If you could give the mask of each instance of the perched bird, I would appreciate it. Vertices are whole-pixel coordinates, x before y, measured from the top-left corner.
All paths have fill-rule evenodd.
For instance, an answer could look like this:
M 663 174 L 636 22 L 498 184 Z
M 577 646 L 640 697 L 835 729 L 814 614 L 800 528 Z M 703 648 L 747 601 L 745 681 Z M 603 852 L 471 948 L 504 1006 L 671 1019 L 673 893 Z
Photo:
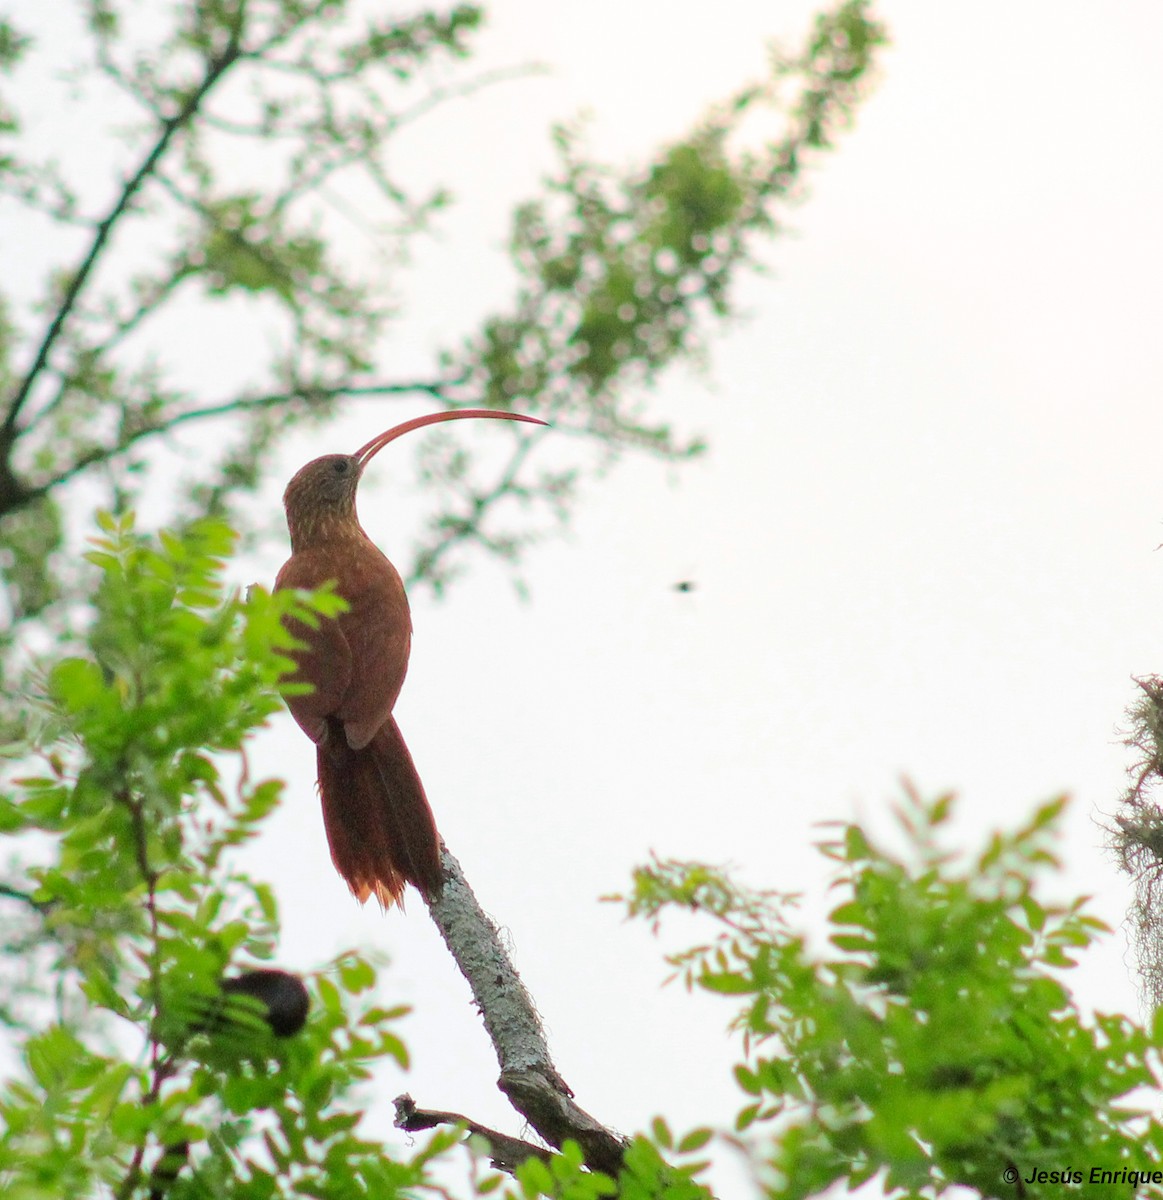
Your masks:
M 331 581 L 349 608 L 336 618 L 320 617 L 316 626 L 289 617 L 285 625 L 303 647 L 292 652 L 296 668 L 289 681 L 313 685 L 311 691 L 286 697 L 292 716 L 317 747 L 318 780 L 325 828 L 334 865 L 361 904 L 374 894 L 384 908 L 400 900 L 407 882 L 434 898 L 443 886 L 439 837 L 425 791 L 392 713 L 408 667 L 412 630 L 409 606 L 400 574 L 361 528 L 356 511 L 357 485 L 371 459 L 385 446 L 407 432 L 442 421 L 483 417 L 546 424 L 536 418 L 488 409 L 462 409 L 415 418 L 377 435 L 352 455 L 328 454 L 307 463 L 290 481 L 283 496 L 292 553 L 277 575 L 275 589 L 317 589 Z

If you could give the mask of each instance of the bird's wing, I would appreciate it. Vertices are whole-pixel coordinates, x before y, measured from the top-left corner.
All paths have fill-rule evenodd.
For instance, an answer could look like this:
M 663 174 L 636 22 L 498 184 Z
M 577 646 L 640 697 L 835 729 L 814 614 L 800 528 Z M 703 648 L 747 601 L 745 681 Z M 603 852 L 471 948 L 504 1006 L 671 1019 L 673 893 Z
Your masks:
M 317 629 L 292 617 L 284 620 L 284 626 L 305 648 L 289 652 L 296 664 L 296 670 L 286 682 L 311 684 L 314 690 L 310 693 L 287 695 L 286 700 L 293 717 L 313 742 L 321 743 L 326 735 L 326 718 L 336 714 L 350 686 L 352 674 L 352 652 L 339 620 L 320 616 Z M 305 550 L 294 555 L 284 565 L 276 579 L 275 590 L 288 589 L 316 590 L 334 578 L 334 572 L 316 550 Z
M 346 738 L 351 748 L 362 749 L 389 720 L 406 675 L 411 643 L 411 619 L 403 584 L 394 567 L 378 549 L 365 540 L 344 564 L 342 592 L 351 608 L 339 618 L 345 632 L 352 662 L 350 683 L 337 712 L 344 725 Z

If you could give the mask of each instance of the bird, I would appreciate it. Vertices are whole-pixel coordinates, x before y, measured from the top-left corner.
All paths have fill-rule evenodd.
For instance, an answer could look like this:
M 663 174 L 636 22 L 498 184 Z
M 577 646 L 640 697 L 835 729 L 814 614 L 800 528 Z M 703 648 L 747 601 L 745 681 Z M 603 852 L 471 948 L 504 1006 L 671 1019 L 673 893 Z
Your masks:
M 330 583 L 348 607 L 336 617 L 319 616 L 313 621 L 287 615 L 283 623 L 297 645 L 288 653 L 295 667 L 285 680 L 298 686 L 284 693 L 291 715 L 316 748 L 318 786 L 326 835 L 334 866 L 361 905 L 373 894 L 383 909 L 402 903 L 405 886 L 412 883 L 429 901 L 438 896 L 443 886 L 439 836 L 425 790 L 393 713 L 407 671 L 412 634 L 409 603 L 399 572 L 362 529 L 356 510 L 357 487 L 373 456 L 398 437 L 428 425 L 451 420 L 485 418 L 548 424 L 536 417 L 492 409 L 456 409 L 419 416 L 376 435 L 353 454 L 326 454 L 307 463 L 289 481 L 283 499 L 292 553 L 276 577 L 275 590 L 300 589 L 315 591 Z

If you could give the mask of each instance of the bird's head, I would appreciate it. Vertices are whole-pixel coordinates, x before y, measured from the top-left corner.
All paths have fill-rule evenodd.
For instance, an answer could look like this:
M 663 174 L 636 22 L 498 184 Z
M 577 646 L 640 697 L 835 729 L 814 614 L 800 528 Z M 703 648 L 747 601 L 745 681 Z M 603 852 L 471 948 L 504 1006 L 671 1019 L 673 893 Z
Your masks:
M 371 459 L 388 444 L 404 434 L 432 424 L 458 419 L 487 418 L 518 421 L 546 425 L 541 419 L 515 413 L 485 409 L 461 409 L 430 414 L 407 421 L 377 435 L 353 454 L 328 454 L 310 461 L 295 474 L 285 489 L 283 500 L 293 551 L 316 540 L 332 536 L 345 528 L 359 529 L 355 506 L 357 488 L 363 473 Z

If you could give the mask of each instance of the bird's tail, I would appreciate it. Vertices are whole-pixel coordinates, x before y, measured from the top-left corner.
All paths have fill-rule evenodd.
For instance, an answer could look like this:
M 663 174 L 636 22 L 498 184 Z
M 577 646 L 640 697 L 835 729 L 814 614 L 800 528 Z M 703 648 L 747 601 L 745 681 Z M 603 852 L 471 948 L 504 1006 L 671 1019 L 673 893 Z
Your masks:
M 400 901 L 406 883 L 412 883 L 429 898 L 438 894 L 443 882 L 439 838 L 424 788 L 394 718 L 390 718 L 366 747 L 354 751 L 347 743 L 338 721 L 318 749 L 318 776 L 324 821 L 333 863 L 361 904 L 373 893 L 384 908 Z

